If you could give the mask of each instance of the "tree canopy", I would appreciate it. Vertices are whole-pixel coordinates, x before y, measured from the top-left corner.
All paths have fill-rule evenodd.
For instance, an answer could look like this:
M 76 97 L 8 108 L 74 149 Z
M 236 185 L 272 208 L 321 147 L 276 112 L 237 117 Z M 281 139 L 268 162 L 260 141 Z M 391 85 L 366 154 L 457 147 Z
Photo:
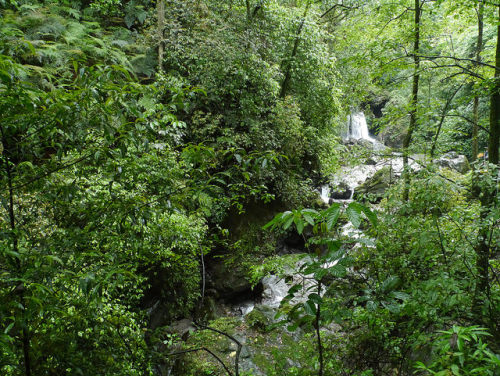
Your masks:
M 0 373 L 8 376 L 55 375 L 497 375 L 500 370 L 500 250 L 499 161 L 500 113 L 500 3 L 495 0 L 154 0 L 0 0 Z M 378 200 L 348 190 L 346 200 L 321 202 L 321 187 L 340 187 L 337 178 L 344 167 L 378 165 L 383 159 L 389 182 Z M 379 151 L 367 140 L 347 140 L 345 135 L 348 116 L 363 111 L 371 136 L 386 144 Z M 279 304 L 271 308 L 264 306 L 263 282 L 272 277 L 288 286 Z M 453 152 L 471 160 L 470 172 L 440 167 Z M 233 306 L 253 301 L 253 312 L 234 314 Z M 188 330 L 177 330 L 182 319 L 190 321 Z M 392 170 L 402 157 L 402 172 Z

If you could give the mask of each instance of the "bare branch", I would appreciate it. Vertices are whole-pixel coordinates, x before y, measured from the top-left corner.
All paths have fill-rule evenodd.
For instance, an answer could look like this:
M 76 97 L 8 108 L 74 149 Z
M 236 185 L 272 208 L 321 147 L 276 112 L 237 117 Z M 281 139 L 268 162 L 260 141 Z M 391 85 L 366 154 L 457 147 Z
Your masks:
M 489 64 L 482 61 L 478 61 L 477 59 L 464 58 L 460 58 L 452 56 L 431 55 L 425 55 L 419 54 L 418 56 L 421 58 L 430 60 L 439 59 L 451 59 L 457 61 L 464 61 L 471 62 L 477 65 L 480 65 L 488 67 L 494 69 L 500 69 L 500 67 L 496 67 L 495 65 Z

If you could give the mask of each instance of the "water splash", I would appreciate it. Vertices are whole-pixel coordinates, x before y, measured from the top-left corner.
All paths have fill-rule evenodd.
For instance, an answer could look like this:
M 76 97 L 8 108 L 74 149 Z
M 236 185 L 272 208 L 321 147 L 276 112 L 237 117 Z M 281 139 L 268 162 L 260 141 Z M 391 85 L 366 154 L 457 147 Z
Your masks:
M 321 187 L 321 198 L 323 201 L 324 202 L 328 204 L 329 203 L 330 195 L 330 187 L 327 185 Z
M 375 141 L 369 134 L 369 132 L 365 115 L 363 112 L 357 112 L 348 116 L 348 122 L 347 120 L 348 128 L 348 134 L 349 138 L 356 139 L 363 139 L 371 141 Z

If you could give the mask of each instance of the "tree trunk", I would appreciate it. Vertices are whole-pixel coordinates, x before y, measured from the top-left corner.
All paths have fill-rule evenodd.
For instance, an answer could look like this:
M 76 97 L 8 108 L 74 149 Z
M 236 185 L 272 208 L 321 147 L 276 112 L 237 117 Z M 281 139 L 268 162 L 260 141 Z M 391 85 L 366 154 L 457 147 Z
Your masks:
M 431 160 L 434 156 L 437 145 L 437 142 L 445 119 L 450 107 L 453 100 L 457 93 L 459 92 L 463 85 L 460 85 L 452 94 L 447 100 L 444 107 L 442 112 L 440 121 L 438 125 L 438 128 L 435 135 L 431 149 L 430 154 Z
M 323 376 L 324 363 L 323 356 L 323 347 L 321 338 L 320 327 L 321 309 L 321 305 L 319 302 L 317 305 L 315 320 L 315 325 L 317 341 L 318 350 L 319 358 L 319 365 L 318 376 Z M 319 296 L 321 296 L 321 291 L 322 285 L 321 281 L 318 281 L 317 290 L 318 297 Z
M 250 0 L 245 0 L 246 5 L 247 21 L 249 24 L 251 20 L 251 11 Z
M 412 136 L 417 124 L 417 114 L 420 73 L 420 58 L 419 54 L 420 44 L 420 29 L 421 7 L 420 0 L 415 0 L 414 32 L 414 46 L 413 50 L 414 68 L 412 92 L 410 103 L 410 122 L 407 133 L 403 142 L 403 173 L 404 177 L 403 200 L 408 202 L 409 198 L 410 178 L 410 173 L 408 164 L 409 148 L 412 138 Z
M 282 85 L 280 95 L 281 98 L 284 98 L 287 94 L 291 77 L 291 72 L 293 61 L 297 53 L 299 42 L 300 44 L 300 36 L 311 4 L 310 0 L 306 5 L 302 20 L 297 30 L 295 38 L 291 56 L 284 64 L 285 72 L 285 76 Z
M 8 213 L 12 242 L 12 250 L 13 254 L 19 254 L 19 245 L 16 224 L 16 218 L 14 208 L 14 201 L 13 172 L 9 155 L 11 156 L 6 136 L 1 127 L 0 129 L 2 138 L 1 143 L 5 146 L 2 159 L 7 177 L 8 193 Z M 26 376 L 31 376 L 32 372 L 31 368 L 30 351 L 30 334 L 28 324 L 28 320 L 25 306 L 24 295 L 24 286 L 22 283 L 19 292 L 19 303 L 22 308 L 22 333 L 21 338 L 23 353 L 23 363 Z M 14 261 L 19 277 L 22 278 L 22 265 L 19 257 L 14 260 Z
M 479 112 L 479 96 L 475 95 L 474 99 L 473 108 L 473 117 L 474 125 L 473 123 L 472 142 L 472 153 L 471 160 L 474 161 L 476 160 L 478 153 L 478 141 L 479 119 L 478 110 Z M 484 5 L 483 0 L 479 0 L 478 11 L 477 9 L 478 21 L 478 32 L 476 54 L 476 59 L 477 63 L 474 65 L 478 66 L 481 60 L 481 54 L 483 47 L 483 23 Z
M 158 47 L 158 71 L 161 72 L 163 71 L 163 65 L 164 45 L 163 43 L 164 35 L 165 9 L 164 0 L 158 0 L 157 6 L 158 28 L 157 33 L 158 31 L 158 38 L 159 42 Z
M 488 152 L 488 159 L 491 164 L 499 164 L 499 149 L 500 127 L 500 5 L 498 5 L 498 17 L 497 22 L 499 23 L 497 27 L 497 35 L 496 56 L 495 65 L 496 67 L 494 77 L 495 81 L 491 97 L 490 116 L 490 132 Z
M 491 232 L 494 229 L 489 227 L 488 217 L 495 204 L 497 184 L 487 183 L 491 177 L 485 176 L 486 180 L 480 178 L 489 172 L 477 171 L 474 180 L 477 192 L 481 203 L 480 218 L 480 226 L 478 234 L 478 241 L 476 247 L 476 265 L 477 277 L 473 305 L 473 311 L 479 320 L 483 321 L 484 313 L 481 309 L 490 298 L 489 261 L 490 255 L 498 250 L 498 245 L 491 243 Z M 496 60 L 495 63 L 494 84 L 491 96 L 490 119 L 490 129 L 488 155 L 489 163 L 497 165 L 499 161 L 500 112 L 500 22 L 497 28 Z M 498 21 L 500 21 L 500 5 L 498 5 Z M 498 172 L 497 170 L 493 170 L 493 180 Z M 488 304 L 489 309 L 491 310 L 490 304 Z

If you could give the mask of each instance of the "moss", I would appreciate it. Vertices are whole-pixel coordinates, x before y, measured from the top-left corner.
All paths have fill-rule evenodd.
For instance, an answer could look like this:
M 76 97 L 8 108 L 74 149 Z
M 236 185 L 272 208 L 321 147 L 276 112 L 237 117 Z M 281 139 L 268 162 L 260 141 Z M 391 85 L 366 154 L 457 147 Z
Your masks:
M 252 328 L 260 332 L 267 332 L 270 322 L 269 318 L 264 315 L 264 313 L 257 309 L 255 309 L 249 313 L 245 318 L 246 323 Z

